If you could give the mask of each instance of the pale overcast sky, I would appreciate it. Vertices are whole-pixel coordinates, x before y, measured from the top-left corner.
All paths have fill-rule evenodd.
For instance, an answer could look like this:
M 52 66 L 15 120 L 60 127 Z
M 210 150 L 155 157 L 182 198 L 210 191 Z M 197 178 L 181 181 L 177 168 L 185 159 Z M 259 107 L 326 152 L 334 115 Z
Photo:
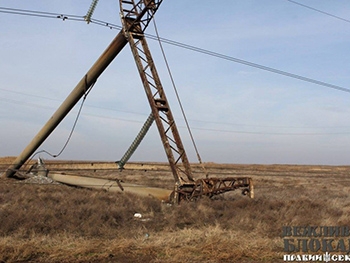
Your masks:
M 350 93 L 306 82 L 167 44 L 163 44 L 180 97 L 203 161 L 221 163 L 350 165 Z M 156 16 L 156 21 L 161 37 L 294 74 L 350 89 L 350 8 L 348 0 L 299 0 L 303 4 L 325 12 L 321 13 L 285 0 L 242 0 L 206 1 L 164 0 Z M 0 115 L 1 125 L 0 156 L 16 156 L 22 151 L 55 111 L 119 31 L 87 23 L 0 13 L 1 36 L 0 41 Z M 99 79 L 87 98 L 74 133 L 68 146 L 58 159 L 119 160 L 134 138 L 149 114 L 150 109 L 130 49 L 127 45 Z M 67 0 L 36 1 L 0 0 L 0 7 L 23 9 L 84 16 L 91 4 L 90 0 L 79 1 Z M 191 162 L 197 162 L 173 89 L 156 41 L 148 40 L 152 54 Z M 155 124 L 130 161 L 167 161 Z M 67 139 L 78 111 L 78 104 L 38 150 L 45 150 L 55 154 L 59 152 Z M 92 17 L 121 26 L 118 0 L 100 0 Z M 149 26 L 147 33 L 154 34 L 153 24 Z M 42 158 L 52 159 L 46 155 L 41 153 Z

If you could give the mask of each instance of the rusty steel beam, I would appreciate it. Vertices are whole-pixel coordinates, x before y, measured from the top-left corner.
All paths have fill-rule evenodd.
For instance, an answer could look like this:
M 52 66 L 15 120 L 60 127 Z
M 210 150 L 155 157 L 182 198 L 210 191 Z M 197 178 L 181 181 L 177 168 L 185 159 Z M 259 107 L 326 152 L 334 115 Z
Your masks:
M 236 190 L 241 189 L 243 195 L 247 195 L 253 199 L 254 197 L 254 188 L 252 179 L 248 177 L 229 177 L 225 178 L 210 178 L 200 179 L 196 180 L 194 184 L 185 184 L 178 188 L 179 201 L 185 200 L 188 201 L 192 201 L 200 198 L 204 196 L 212 197 L 227 192 Z

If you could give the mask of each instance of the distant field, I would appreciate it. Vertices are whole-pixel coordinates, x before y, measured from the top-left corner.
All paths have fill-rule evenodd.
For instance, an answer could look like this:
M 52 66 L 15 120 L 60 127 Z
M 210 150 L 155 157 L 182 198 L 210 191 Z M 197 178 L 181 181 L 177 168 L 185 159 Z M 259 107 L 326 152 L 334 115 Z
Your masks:
M 0 178 L 0 262 L 170 262 L 282 262 L 283 251 L 282 226 L 349 226 L 350 200 L 350 166 L 249 165 L 219 164 L 210 163 L 205 166 L 212 177 L 248 176 L 253 178 L 255 185 L 255 200 L 250 200 L 238 191 L 227 193 L 212 200 L 204 198 L 197 202 L 183 203 L 178 206 L 170 206 L 150 197 L 142 198 L 129 194 L 121 194 L 85 189 L 76 188 L 58 184 L 32 184 L 11 179 Z M 50 170 L 104 178 L 117 178 L 127 182 L 173 189 L 173 178 L 166 164 L 156 163 L 134 163 L 127 165 L 125 170 L 119 171 L 114 163 L 107 162 L 47 161 L 47 165 Z M 0 171 L 3 173 L 13 158 L 0 158 Z M 192 165 L 196 177 L 203 177 L 200 165 Z M 140 213 L 142 218 L 135 218 L 134 213 Z

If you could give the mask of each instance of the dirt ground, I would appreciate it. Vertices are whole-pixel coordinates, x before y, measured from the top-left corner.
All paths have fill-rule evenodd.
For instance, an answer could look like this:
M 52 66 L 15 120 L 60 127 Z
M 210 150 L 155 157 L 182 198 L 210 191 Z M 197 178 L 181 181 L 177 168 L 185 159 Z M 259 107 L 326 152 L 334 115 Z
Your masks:
M 195 202 L 181 204 L 177 206 L 165 204 L 151 197 L 141 197 L 131 194 L 115 193 L 72 187 L 61 184 L 44 184 L 32 183 L 28 180 L 0 179 L 0 262 L 283 262 L 284 249 L 283 226 L 349 226 L 350 201 L 349 197 L 350 183 L 350 166 L 306 166 L 284 165 L 246 165 L 206 163 L 206 169 L 212 177 L 252 177 L 255 185 L 255 199 L 250 199 L 237 191 L 230 192 L 211 199 L 205 198 Z M 134 163 L 127 165 L 125 170 L 119 171 L 114 163 L 102 162 L 54 161 L 45 161 L 49 170 L 111 179 L 120 179 L 126 182 L 172 189 L 174 181 L 167 165 L 154 163 Z M 0 172 L 4 172 L 14 158 L 0 158 Z M 203 177 L 203 171 L 199 165 L 193 165 L 194 177 L 199 178 Z M 29 167 L 25 166 L 22 173 Z M 142 215 L 135 217 L 135 213 Z

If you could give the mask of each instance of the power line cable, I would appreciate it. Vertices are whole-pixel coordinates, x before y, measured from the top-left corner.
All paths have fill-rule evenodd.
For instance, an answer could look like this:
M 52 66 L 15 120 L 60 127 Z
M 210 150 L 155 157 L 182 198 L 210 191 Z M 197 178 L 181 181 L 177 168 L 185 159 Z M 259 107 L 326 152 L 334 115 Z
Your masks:
M 245 65 L 274 73 L 288 77 L 323 86 L 341 91 L 350 93 L 350 89 L 346 88 L 336 85 L 330 84 L 325 82 L 295 74 L 280 70 L 270 67 L 240 59 L 230 56 L 211 51 L 196 47 L 182 43 L 162 38 L 161 40 L 162 42 L 176 46 L 190 50 L 208 55 L 226 60 L 238 63 Z
M 65 14 L 59 13 L 53 13 L 49 12 L 32 10 L 20 9 L 1 7 L 0 8 L 0 13 L 4 13 L 16 15 L 20 15 L 36 17 L 49 18 L 58 18 L 63 20 L 67 20 L 67 19 L 75 21 L 85 21 L 84 16 L 72 15 Z
M 207 55 L 233 62 L 256 68 L 273 73 L 296 79 L 318 85 L 341 91 L 345 92 L 350 93 L 350 89 L 346 88 L 336 85 L 314 79 L 291 73 L 281 70 L 248 61 L 230 56 L 200 48 L 190 45 L 168 39 L 164 38 L 160 38 L 161 42 L 179 47 Z M 52 13 L 18 9 L 0 7 L 0 13 L 9 13 L 13 14 L 24 15 L 39 16 L 46 15 L 51 18 L 59 18 L 63 20 L 85 21 L 84 16 L 70 15 L 65 15 L 57 13 Z M 108 27 L 111 29 L 121 29 L 122 27 L 117 25 L 100 20 L 95 19 L 91 19 L 90 23 L 102 26 Z M 148 38 L 154 40 L 158 41 L 158 37 L 150 34 L 145 34 Z M 7 10 L 19 10 L 17 11 L 5 11 Z M 294 1 L 286 0 L 289 1 L 294 3 Z
M 21 95 L 26 96 L 37 98 L 54 101 L 62 102 L 62 100 L 52 98 L 43 96 L 26 93 L 17 91 L 0 88 L 0 90 L 7 92 Z M 140 112 L 128 111 L 127 111 L 104 107 L 100 106 L 85 104 L 85 107 L 106 110 L 110 111 L 127 113 L 144 116 L 148 115 Z M 33 107 L 44 108 L 53 109 L 55 108 L 49 107 L 47 107 L 32 103 L 24 102 L 21 101 L 3 97 L 0 96 L 0 100 L 1 100 L 12 103 L 21 105 L 23 103 Z
M 309 9 L 326 15 L 343 21 L 349 23 L 350 23 L 350 20 L 340 17 L 324 11 L 320 10 L 304 4 L 294 1 L 290 0 L 285 0 L 287 1 L 295 4 Z
M 350 133 L 350 132 L 339 132 L 319 133 L 312 133 L 314 132 L 306 133 L 288 133 L 276 132 L 272 132 L 246 131 L 231 130 L 219 129 L 202 128 L 196 127 L 192 127 L 192 129 L 199 130 L 215 132 L 230 133 L 240 134 L 255 135 L 269 135 L 288 136 L 312 136 L 331 135 L 349 135 Z
M 105 27 L 107 27 L 111 29 L 122 30 L 122 26 L 121 26 L 111 23 L 96 19 L 91 19 L 90 23 Z
M 83 98 L 82 102 L 80 106 L 76 117 L 69 135 L 65 143 L 60 151 L 56 154 L 52 154 L 49 152 L 45 150 L 41 150 L 33 154 L 32 157 L 26 162 L 29 163 L 37 154 L 41 153 L 45 153 L 54 158 L 56 158 L 60 156 L 66 148 L 73 134 L 78 121 L 85 101 L 88 95 L 92 89 L 96 82 L 95 82 L 89 87 L 87 87 L 86 91 Z
M 310 132 L 300 133 L 284 132 L 286 133 L 280 132 L 266 132 L 252 131 L 242 130 L 222 129 L 194 127 L 190 128 L 193 130 L 198 130 L 211 132 L 232 133 L 238 134 L 259 135 L 267 135 L 290 136 L 310 136 L 333 135 L 349 135 L 350 133 L 346 131 L 342 132 Z M 128 119 L 112 117 L 108 117 L 99 115 L 91 114 L 85 114 L 87 113 L 81 115 L 93 117 L 101 119 L 108 119 L 131 123 L 143 123 L 143 121 L 132 120 Z M 317 129 L 330 128 L 328 127 L 296 127 L 302 129 L 308 128 L 306 129 Z M 187 128 L 186 126 L 178 125 L 178 128 Z M 349 128 L 347 127 L 338 127 L 341 128 Z M 255 127 L 260 127 L 258 126 L 252 126 Z M 333 129 L 336 127 L 332 127 Z M 217 123 L 220 124 L 222 123 Z M 243 125 L 238 125 L 241 126 Z M 284 127 L 287 128 L 289 127 Z
M 168 61 L 166 57 L 164 49 L 160 40 L 160 39 L 157 26 L 156 23 L 155 18 L 153 18 L 153 22 L 156 34 L 163 58 L 165 62 L 166 66 L 172 85 L 181 111 L 188 131 L 198 159 L 199 163 L 203 164 L 196 144 L 187 119 L 183 106 L 181 102 L 177 88 L 172 74 L 170 68 Z
M 262 125 L 250 124 L 234 123 L 215 121 L 210 121 L 194 119 L 190 119 L 190 121 L 195 122 L 210 124 L 224 125 L 244 127 L 267 128 L 300 129 L 320 129 L 329 128 L 329 126 L 318 126 L 316 127 L 312 126 L 306 127 L 294 126 L 272 125 Z M 24 102 L 20 100 L 16 100 L 8 98 L 2 97 L 0 95 L 0 100 L 10 103 L 20 105 L 24 105 L 32 107 L 50 109 L 56 109 L 53 107 L 40 105 L 35 103 Z M 120 110 L 99 106 L 85 104 L 85 107 L 104 110 L 131 114 L 143 116 L 147 116 L 147 114 L 139 112 Z M 9 90 L 0 88 L 1 90 L 12 93 L 39 98 L 55 101 L 61 102 L 61 100 L 51 98 L 47 97 L 34 95 L 32 94 Z M 125 121 L 141 123 L 141 121 L 127 119 L 123 119 L 111 117 L 102 116 L 94 114 L 89 114 L 85 113 L 84 116 L 90 116 L 100 118 L 113 119 Z M 350 126 L 337 126 L 339 127 L 332 126 L 332 128 L 350 128 Z
M 165 62 L 168 73 L 170 77 L 173 88 L 183 117 L 185 122 L 188 133 L 189 133 L 192 144 L 195 150 L 198 161 L 201 165 L 203 170 L 206 175 L 206 177 L 208 177 L 208 173 L 203 163 L 193 135 L 182 104 L 179 95 L 173 76 L 171 72 L 170 68 L 162 43 L 161 43 L 156 22 L 154 16 L 153 18 L 153 22 L 156 34 L 163 58 Z
M 331 135 L 348 135 L 350 132 L 335 132 L 325 133 L 319 132 L 311 133 L 313 132 L 305 133 L 295 133 L 287 132 L 289 133 L 277 132 L 270 132 L 248 131 L 244 131 L 225 129 L 203 128 L 199 127 L 192 127 L 191 130 L 199 130 L 212 132 L 233 133 L 240 134 L 263 135 L 279 135 L 298 136 L 302 136 Z M 331 127 L 301 127 L 279 126 L 267 126 L 255 125 L 237 124 L 222 122 L 215 122 L 201 121 L 195 120 L 203 123 L 208 123 L 222 125 L 238 126 L 242 127 L 242 126 L 262 128 L 282 128 L 289 129 L 293 128 L 302 129 L 326 129 Z M 94 114 L 89 114 L 85 113 L 81 115 L 93 117 L 101 119 L 107 119 L 116 120 L 124 122 L 135 123 L 144 123 L 142 121 L 120 118 L 103 116 Z M 29 103 L 24 103 L 28 106 L 40 108 L 51 109 L 56 109 L 54 108 L 45 106 L 41 106 L 37 104 Z M 14 103 L 21 105 L 23 105 L 23 101 L 7 100 L 5 101 L 9 102 Z M 348 126 L 340 127 L 336 127 L 332 126 L 332 129 L 336 128 L 340 128 L 345 129 L 349 128 Z M 186 126 L 181 126 L 180 124 L 179 128 L 186 128 Z M 141 113 L 138 115 L 146 115 Z M 0 100 L 2 99 L 0 96 Z
M 4 7 L 0 7 L 0 10 L 4 10 L 3 11 L 4 12 L 15 12 L 15 14 L 17 14 L 24 15 L 28 13 L 29 14 L 38 14 L 47 15 L 56 16 L 57 19 L 57 16 L 65 16 L 68 14 L 60 13 L 55 13 L 44 11 L 31 10 L 23 9 L 10 8 Z M 71 14 L 67 16 L 78 18 L 83 18 L 83 16 L 75 15 Z M 1 13 L 2 11 L 0 11 Z

